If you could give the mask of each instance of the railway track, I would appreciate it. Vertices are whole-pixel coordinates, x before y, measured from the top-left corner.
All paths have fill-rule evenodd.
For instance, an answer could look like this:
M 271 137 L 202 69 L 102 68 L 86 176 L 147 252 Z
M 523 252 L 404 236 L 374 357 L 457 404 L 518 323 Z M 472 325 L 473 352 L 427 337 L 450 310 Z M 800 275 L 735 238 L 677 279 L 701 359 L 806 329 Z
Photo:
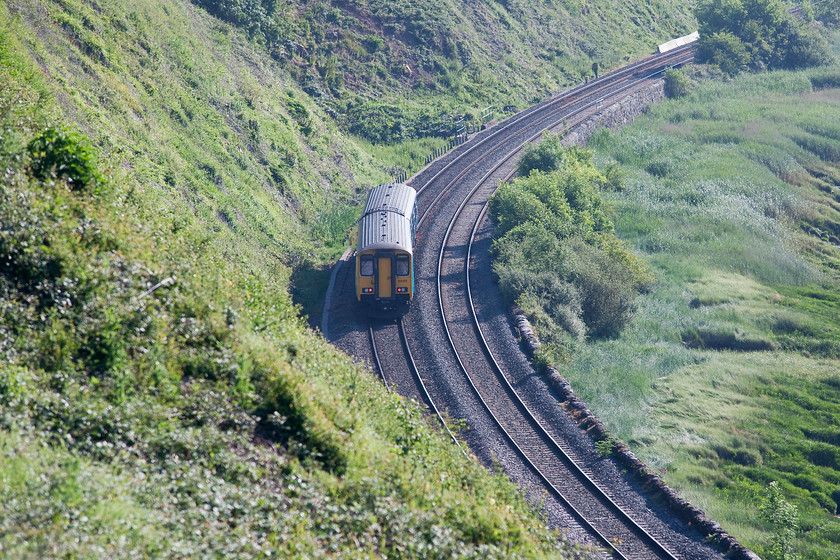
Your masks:
M 668 68 L 682 65 L 694 59 L 694 46 L 688 45 L 665 54 L 648 58 L 607 74 L 597 80 L 580 85 L 531 107 L 504 121 L 483 135 L 479 135 L 454 152 L 452 159 L 420 185 L 414 185 L 418 192 L 418 211 L 421 216 L 421 222 L 441 198 L 452 193 L 453 188 L 465 174 L 479 163 L 496 160 L 520 148 L 546 130 L 551 130 L 561 126 L 567 128 L 563 121 L 588 112 L 593 113 L 618 98 L 626 97 L 630 92 L 662 74 Z
M 422 378 L 419 373 L 413 356 L 406 340 L 402 319 L 391 321 L 377 320 L 371 319 L 368 324 L 368 328 L 373 359 L 377 370 L 385 386 L 390 389 L 392 384 L 400 388 L 402 394 L 428 407 L 434 414 L 456 445 L 462 446 L 450 429 L 446 420 L 430 395 Z M 388 349 L 388 352 L 379 352 L 379 347 Z
M 678 558 L 659 539 L 653 530 L 640 524 L 605 492 L 569 453 L 560 440 L 554 438 L 519 396 L 495 358 L 487 342 L 475 311 L 470 284 L 470 259 L 476 231 L 481 223 L 487 207 L 485 201 L 498 183 L 499 175 L 504 174 L 504 160 L 482 178 L 452 217 L 440 248 L 436 281 L 441 323 L 461 370 L 472 390 L 492 420 L 528 466 L 598 541 L 618 558 Z M 452 280 L 463 274 L 463 282 Z
M 516 346 L 509 322 L 501 319 L 505 307 L 473 303 L 470 266 L 477 266 L 473 248 L 489 195 L 512 171 L 515 153 L 546 130 L 567 129 L 592 116 L 599 109 L 644 87 L 667 67 L 683 64 L 694 56 L 690 46 L 634 64 L 543 102 L 515 116 L 464 145 L 450 155 L 418 187 L 418 205 L 421 218 L 415 250 L 417 293 L 412 313 L 401 323 L 369 326 L 370 345 L 384 380 L 434 410 L 445 427 L 445 416 L 463 420 L 470 429 L 462 435 L 479 458 L 502 467 L 514 479 L 532 489 L 539 488 L 551 521 L 573 533 L 577 539 L 600 546 L 616 558 L 715 558 L 721 556 L 685 527 L 655 511 L 615 472 L 611 472 L 577 428 L 559 427 L 570 422 L 553 400 L 553 409 L 545 412 L 546 388 L 536 383 L 533 371 Z M 486 258 L 482 265 L 484 282 L 490 275 Z M 390 348 L 387 358 L 375 348 Z M 484 331 L 494 333 L 489 343 Z M 422 360 L 414 362 L 411 349 Z

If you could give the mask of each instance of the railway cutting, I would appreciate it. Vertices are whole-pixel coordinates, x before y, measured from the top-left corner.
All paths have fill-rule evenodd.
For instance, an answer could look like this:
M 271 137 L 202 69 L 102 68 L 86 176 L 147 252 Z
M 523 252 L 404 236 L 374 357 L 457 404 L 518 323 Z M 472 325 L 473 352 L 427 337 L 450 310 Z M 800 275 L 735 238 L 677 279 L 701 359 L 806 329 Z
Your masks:
M 706 535 L 700 534 L 635 486 L 611 461 L 597 453 L 592 442 L 558 405 L 557 400 L 520 350 L 515 330 L 491 274 L 488 250 L 492 225 L 484 219 L 487 200 L 501 181 L 510 177 L 519 151 L 547 130 L 566 132 L 591 119 L 604 109 L 657 85 L 665 69 L 691 62 L 695 49 L 690 43 L 632 64 L 546 100 L 481 133 L 437 161 L 409 181 L 417 191 L 418 227 L 414 246 L 415 286 L 411 312 L 387 324 L 364 318 L 347 298 L 351 293 L 355 257 L 348 254 L 337 269 L 335 285 L 330 295 L 328 339 L 373 367 L 389 387 L 429 408 L 432 419 L 448 431 L 453 418 L 470 428 L 450 435 L 489 467 L 502 468 L 544 511 L 550 524 L 560 529 L 569 539 L 601 547 L 605 555 L 620 558 L 706 559 L 723 557 L 720 551 L 704 542 Z

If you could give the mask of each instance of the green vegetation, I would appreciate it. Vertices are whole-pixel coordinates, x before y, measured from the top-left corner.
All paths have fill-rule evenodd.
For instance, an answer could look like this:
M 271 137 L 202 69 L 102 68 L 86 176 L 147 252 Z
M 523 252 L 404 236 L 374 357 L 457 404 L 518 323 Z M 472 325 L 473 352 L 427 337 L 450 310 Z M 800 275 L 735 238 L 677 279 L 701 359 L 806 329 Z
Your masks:
M 840 24 L 840 7 L 837 3 L 825 1 L 821 1 L 814 4 L 810 3 L 805 3 L 805 7 L 812 13 L 814 18 L 827 24 L 832 25 Z
M 489 104 L 524 106 L 585 76 L 653 50 L 655 43 L 695 29 L 686 2 L 593 3 L 308 1 L 15 0 L 0 4 L 0 489 L 0 544 L 4 558 L 208 557 L 541 558 L 573 555 L 531 514 L 531 506 L 504 477 L 486 473 L 430 428 L 418 408 L 384 391 L 374 379 L 307 329 L 300 310 L 317 315 L 325 263 L 343 250 L 366 188 L 419 165 L 456 117 L 474 118 Z M 521 304 L 537 315 L 547 294 L 570 296 L 541 312 L 552 321 L 569 320 L 556 352 L 576 348 L 580 370 L 610 389 L 620 433 L 680 468 L 668 468 L 688 487 L 733 496 L 731 510 L 707 509 L 766 543 L 773 528 L 754 511 L 769 480 L 749 469 L 763 466 L 801 513 L 797 550 L 821 552 L 837 541 L 837 527 L 824 516 L 837 501 L 832 434 L 824 424 L 837 418 L 828 396 L 836 383 L 835 213 L 826 203 L 836 183 L 837 134 L 828 115 L 836 71 L 742 83 L 741 97 L 789 129 L 772 143 L 750 142 L 752 121 L 730 130 L 718 119 L 732 109 L 688 95 L 680 121 L 713 152 L 681 157 L 682 145 L 634 140 L 597 169 L 586 152 L 565 152 L 555 173 L 535 173 L 516 184 L 542 219 L 511 227 L 538 252 L 545 237 L 566 235 L 572 249 L 558 249 L 560 271 L 528 270 Z M 655 237 L 665 217 L 654 213 L 635 223 L 618 213 L 617 229 L 649 254 L 660 281 L 658 292 L 637 297 L 639 311 L 618 337 L 581 346 L 573 334 L 614 335 L 612 318 L 625 318 L 638 287 L 650 281 L 634 257 L 613 237 L 604 199 L 623 210 L 640 199 L 640 177 L 672 188 L 650 203 L 703 208 L 672 223 L 691 239 Z M 673 417 L 659 391 L 711 406 L 693 384 L 719 382 L 710 354 L 730 369 L 741 403 L 786 402 L 763 416 L 720 407 L 714 421 L 676 426 L 695 446 L 654 439 L 641 402 L 652 407 L 652 419 Z M 737 162 L 771 170 L 760 179 L 779 188 L 777 198 L 745 183 L 718 185 L 725 173 L 693 191 L 674 177 L 730 154 L 733 143 L 743 143 Z M 796 93 L 828 106 L 820 116 L 766 103 L 768 89 L 778 95 Z M 724 238 L 736 229 L 721 201 L 754 219 L 748 252 Z M 740 376 L 720 347 L 769 349 Z M 600 368 L 598 353 L 629 341 L 637 346 Z M 657 256 L 670 242 L 686 260 L 673 266 Z M 808 204 L 784 189 L 781 179 L 808 190 Z M 692 474 L 685 454 L 706 456 Z M 631 170 L 625 193 L 618 161 Z M 694 262 L 703 241 L 712 253 Z M 717 100 L 723 93 L 710 86 L 703 94 Z M 661 336 L 640 338 L 652 326 Z
M 453 135 L 453 122 L 459 117 L 474 117 L 487 105 L 524 107 L 597 71 L 652 52 L 657 44 L 695 29 L 687 4 L 673 0 L 655 0 L 648 2 L 532 2 L 521 0 L 464 3 L 453 0 L 351 0 L 308 0 L 303 2 L 224 0 L 190 0 L 221 19 L 247 31 L 254 45 L 283 66 L 318 104 L 326 108 L 346 130 L 375 143 L 388 143 L 428 136 Z
M 691 88 L 691 81 L 682 69 L 669 68 L 664 75 L 664 92 L 667 98 L 673 99 L 674 98 L 682 97 L 688 94 Z
M 705 69 L 685 71 L 695 84 L 689 94 L 651 107 L 645 116 L 619 132 L 601 131 L 590 141 L 598 164 L 618 162 L 626 173 L 623 190 L 602 192 L 605 203 L 614 208 L 615 233 L 649 264 L 657 280 L 650 293 L 640 295 L 634 317 L 615 339 L 595 340 L 577 347 L 558 368 L 595 413 L 650 466 L 663 472 L 665 480 L 762 557 L 840 558 L 840 522 L 835 515 L 840 499 L 837 427 L 840 423 L 837 395 L 840 352 L 840 155 L 840 69 L 836 65 L 806 71 L 751 74 L 726 82 L 704 81 Z M 792 546 L 779 548 L 780 528 L 761 513 L 768 485 L 775 481 L 781 497 L 799 510 L 798 530 L 780 536 Z
M 431 428 L 419 407 L 385 391 L 378 381 L 307 329 L 289 295 L 289 279 L 307 268 L 295 264 L 313 250 L 328 252 L 327 238 L 342 235 L 347 216 L 337 209 L 319 212 L 326 202 L 353 196 L 338 177 L 382 173 L 356 146 L 329 129 L 321 114 L 291 82 L 284 84 L 266 60 L 247 52 L 235 33 L 184 4 L 150 2 L 88 4 L 69 0 L 59 3 L 0 3 L 0 327 L 0 548 L 3 558 L 178 558 L 221 557 L 556 558 L 576 555 L 532 513 L 532 507 L 506 477 L 488 472 Z M 312 225 L 318 216 L 332 216 L 333 225 Z
M 794 560 L 799 557 L 793 551 L 793 542 L 795 534 L 798 529 L 798 513 L 796 507 L 785 500 L 777 483 L 773 481 L 767 486 L 767 500 L 762 506 L 761 511 L 767 521 L 771 523 L 774 529 L 774 536 L 768 551 L 771 559 L 784 560 Z
M 639 259 L 625 249 L 613 232 L 613 226 L 605 211 L 599 189 L 621 187 L 617 169 L 605 174 L 594 166 L 591 152 L 574 147 L 564 148 L 556 135 L 547 135 L 541 143 L 526 150 L 519 163 L 520 178 L 501 186 L 490 200 L 490 213 L 497 226 L 493 248 L 495 258 L 493 266 L 503 292 L 509 301 L 516 303 L 537 326 L 545 343 L 538 359 L 542 362 L 552 363 L 562 360 L 575 345 L 586 337 L 614 337 L 630 320 L 636 294 L 651 283 L 652 279 Z
M 779 0 L 704 0 L 696 7 L 696 16 L 700 26 L 700 38 L 698 42 L 698 61 L 718 66 L 725 73 L 733 75 L 745 70 L 786 69 L 806 68 L 828 63 L 831 57 L 829 44 L 817 26 L 807 24 L 798 17 L 787 12 L 784 4 Z M 832 9 L 827 8 L 820 14 L 830 18 Z

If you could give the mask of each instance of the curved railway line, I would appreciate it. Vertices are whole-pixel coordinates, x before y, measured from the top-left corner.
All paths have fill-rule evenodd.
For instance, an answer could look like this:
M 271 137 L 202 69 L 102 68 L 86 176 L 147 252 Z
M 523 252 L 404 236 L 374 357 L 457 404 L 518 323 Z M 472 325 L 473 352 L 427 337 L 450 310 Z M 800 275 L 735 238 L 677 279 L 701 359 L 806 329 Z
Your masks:
M 609 462 L 598 455 L 588 441 L 557 406 L 546 407 L 547 390 L 519 350 L 503 306 L 474 302 L 473 292 L 477 269 L 485 285 L 490 274 L 486 251 L 473 250 L 478 235 L 487 244 L 485 216 L 487 200 L 500 182 L 511 177 L 517 152 L 548 129 L 570 129 L 592 116 L 603 105 L 609 105 L 643 88 L 667 68 L 684 64 L 693 58 L 693 45 L 635 63 L 547 100 L 481 134 L 416 177 L 420 220 L 415 248 L 417 290 L 413 310 L 405 319 L 391 322 L 373 321 L 344 328 L 357 336 L 355 344 L 338 344 L 375 364 L 385 384 L 431 408 L 456 443 L 445 417 L 461 419 L 470 429 L 459 434 L 481 460 L 501 467 L 515 480 L 531 490 L 531 498 L 542 501 L 552 523 L 569 532 L 574 539 L 601 547 L 613 557 L 631 559 L 722 558 L 721 554 L 702 542 L 703 538 L 634 491 Z M 369 343 L 359 342 L 359 330 L 366 332 Z

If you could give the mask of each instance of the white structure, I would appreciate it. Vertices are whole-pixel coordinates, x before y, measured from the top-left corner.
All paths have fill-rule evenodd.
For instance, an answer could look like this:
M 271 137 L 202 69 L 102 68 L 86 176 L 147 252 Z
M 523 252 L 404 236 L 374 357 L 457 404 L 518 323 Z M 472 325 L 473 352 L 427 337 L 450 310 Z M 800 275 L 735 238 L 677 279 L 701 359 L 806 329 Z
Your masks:
M 675 39 L 669 41 L 663 44 L 659 45 L 658 50 L 659 53 L 664 53 L 674 49 L 681 46 L 691 43 L 695 41 L 699 38 L 699 33 L 700 32 L 696 31 L 688 35 Z

